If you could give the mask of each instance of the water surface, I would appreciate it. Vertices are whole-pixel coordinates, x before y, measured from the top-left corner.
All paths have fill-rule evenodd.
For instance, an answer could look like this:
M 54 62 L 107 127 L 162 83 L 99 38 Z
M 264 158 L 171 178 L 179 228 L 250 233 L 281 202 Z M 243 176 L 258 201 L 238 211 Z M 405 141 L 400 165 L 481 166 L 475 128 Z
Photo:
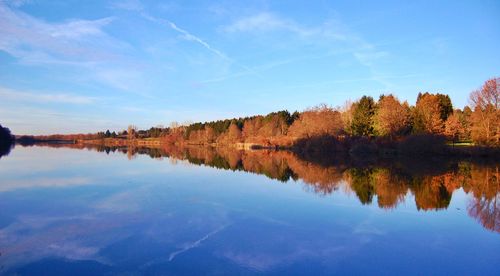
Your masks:
M 316 161 L 287 152 L 256 151 L 246 152 L 224 149 L 191 148 L 135 149 L 85 149 L 42 147 L 18 147 L 0 159 L 0 274 L 42 275 L 73 274 L 192 274 L 412 274 L 425 275 L 434 274 L 500 275 L 500 203 L 499 164 L 458 161 L 413 163 L 407 160 L 371 163 L 336 160 Z

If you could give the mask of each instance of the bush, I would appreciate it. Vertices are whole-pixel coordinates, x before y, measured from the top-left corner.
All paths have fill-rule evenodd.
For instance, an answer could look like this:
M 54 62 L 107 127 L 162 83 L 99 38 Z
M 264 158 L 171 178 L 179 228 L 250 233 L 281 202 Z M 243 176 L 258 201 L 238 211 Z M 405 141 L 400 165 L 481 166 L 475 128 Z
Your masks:
M 446 144 L 446 139 L 444 136 L 436 135 L 423 134 L 421 135 L 415 135 L 409 136 L 402 140 L 398 146 L 398 151 L 400 154 L 416 156 L 443 155 L 449 153 L 448 148 Z

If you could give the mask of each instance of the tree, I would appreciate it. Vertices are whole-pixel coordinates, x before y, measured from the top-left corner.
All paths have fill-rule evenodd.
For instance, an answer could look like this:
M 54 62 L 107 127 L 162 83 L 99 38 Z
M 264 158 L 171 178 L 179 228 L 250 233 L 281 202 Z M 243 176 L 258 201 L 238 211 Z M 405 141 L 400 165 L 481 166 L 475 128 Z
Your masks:
M 500 145 L 500 113 L 499 109 L 500 89 L 500 78 L 492 78 L 494 79 L 487 80 L 481 88 L 475 91 L 470 94 L 470 102 L 473 109 L 473 112 L 471 116 L 472 127 L 471 132 L 472 139 L 477 143 L 487 145 Z
M 0 124 L 0 157 L 9 153 L 14 141 L 14 138 L 11 133 L 9 128 L 3 127 Z
M 228 129 L 227 134 L 229 141 L 234 142 L 238 142 L 241 140 L 242 134 L 241 136 L 241 131 L 238 126 L 234 123 L 231 123 L 231 124 Z
M 432 94 L 426 93 L 424 94 L 419 94 L 416 105 L 413 111 L 413 131 L 416 133 L 442 134 L 444 127 L 444 123 L 441 117 L 442 112 L 440 106 L 440 100 L 438 96 Z
M 212 127 L 206 127 L 204 133 L 205 137 L 205 141 L 208 143 L 214 143 L 217 137 L 215 132 Z
M 8 143 L 10 144 L 12 142 L 13 138 L 12 133 L 11 135 L 10 129 L 6 127 L 2 127 L 2 125 L 0 125 L 0 143 Z
M 353 111 L 354 107 L 352 102 L 349 100 L 344 103 L 340 110 L 342 118 L 344 125 L 344 130 L 347 134 L 352 135 L 351 127 L 352 123 L 353 115 Z
M 367 96 L 363 96 L 358 102 L 354 103 L 353 108 L 353 115 L 351 125 L 351 134 L 359 136 L 372 136 L 374 133 L 373 121 L 373 117 L 375 113 L 375 107 L 376 109 L 375 103 L 372 97 Z
M 298 117 L 289 128 L 289 133 L 291 137 L 306 138 L 324 135 L 330 135 L 335 136 L 341 134 L 343 131 L 343 121 L 340 112 L 326 105 L 319 105 L 321 106 L 314 107 L 303 112 Z
M 445 127 L 444 134 L 454 142 L 458 139 L 458 138 L 463 132 L 462 124 L 461 124 L 458 111 L 449 116 L 447 119 L 445 123 Z
M 386 96 L 382 95 L 379 100 L 377 109 L 375 113 L 374 120 L 374 127 L 377 134 L 384 136 L 395 136 L 405 134 L 409 130 L 410 126 L 410 109 L 407 103 L 401 104 L 395 96 L 391 95 Z
M 471 119 L 472 111 L 469 106 L 465 106 L 463 110 L 463 111 L 458 110 L 454 111 L 457 112 L 459 116 L 459 120 L 461 125 L 462 131 L 460 135 L 459 139 L 463 141 L 470 141 L 471 137 L 471 130 L 472 124 Z
M 439 101 L 440 117 L 443 122 L 445 122 L 449 116 L 453 114 L 453 108 L 451 100 L 449 96 L 447 95 L 437 93 L 436 96 L 437 96 Z
M 133 125 L 129 125 L 128 128 L 127 132 L 128 134 L 128 138 L 129 140 L 137 138 L 136 137 L 137 127 Z
M 245 121 L 244 123 L 243 130 L 243 135 L 245 138 L 249 138 L 256 137 L 259 135 L 259 131 L 263 124 L 263 117 L 261 116 L 255 116 L 255 117 Z

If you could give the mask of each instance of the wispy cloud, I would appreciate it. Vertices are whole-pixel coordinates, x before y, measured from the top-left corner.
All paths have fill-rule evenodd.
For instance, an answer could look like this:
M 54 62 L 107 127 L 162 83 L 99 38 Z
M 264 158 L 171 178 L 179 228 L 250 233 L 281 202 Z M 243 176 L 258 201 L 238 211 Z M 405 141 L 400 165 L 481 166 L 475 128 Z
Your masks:
M 291 20 L 282 18 L 272 13 L 266 12 L 262 12 L 257 14 L 241 18 L 237 20 L 229 25 L 223 27 L 222 30 L 229 33 L 240 32 L 267 32 L 271 31 L 284 30 L 293 32 L 300 35 L 311 35 L 317 33 L 321 29 L 313 28 L 306 28 L 298 24 Z
M 126 127 L 126 123 L 118 123 L 114 121 L 108 116 L 102 116 L 98 114 L 88 113 L 83 114 L 71 111 L 62 111 L 55 109 L 49 109 L 45 107 L 41 108 L 21 105 L 15 105 L 8 102 L 0 102 L 0 118 L 2 118 L 2 124 L 9 125 L 12 132 L 17 135 L 31 134 L 78 133 L 87 133 L 94 132 L 99 129 L 122 129 Z
M 325 38 L 333 39 L 342 41 L 348 39 L 348 35 L 338 22 L 331 20 L 326 21 L 317 26 L 304 26 L 291 19 L 286 18 L 270 12 L 261 12 L 256 14 L 240 18 L 229 24 L 220 28 L 223 31 L 227 33 L 248 32 L 257 33 L 277 31 L 285 31 L 293 33 L 302 37 L 310 38 L 314 36 L 321 36 Z
M 91 179 L 84 177 L 61 177 L 59 178 L 44 178 L 12 180 L 4 182 L 0 185 L 0 192 L 12 191 L 19 189 L 37 188 L 44 187 L 44 188 L 51 187 L 65 187 L 85 185 L 91 183 Z
M 97 47 L 91 45 L 103 45 L 111 40 L 102 29 L 114 19 L 110 17 L 94 20 L 86 20 L 76 19 L 61 23 L 49 23 L 35 18 L 22 12 L 15 10 L 0 2 L 0 49 L 19 59 L 29 59 L 34 56 L 43 56 L 47 59 L 67 61 L 97 61 L 111 54 L 101 50 Z
M 51 103 L 84 104 L 90 104 L 95 102 L 96 98 L 64 93 L 55 93 L 35 92 L 37 93 L 16 90 L 3 87 L 0 86 L 0 95 L 2 99 L 23 102 Z
M 177 25 L 170 21 L 165 19 L 159 18 L 154 17 L 144 12 L 141 12 L 141 15 L 146 19 L 169 27 L 175 31 L 183 35 L 183 38 L 187 40 L 195 42 L 199 44 L 216 55 L 224 59 L 229 60 L 230 60 L 226 55 L 217 49 L 213 47 L 198 36 L 194 35 L 187 31 L 177 26 Z
M 224 53 L 220 50 L 214 47 L 203 39 L 196 35 L 195 35 L 188 31 L 178 26 L 173 22 L 169 20 L 153 16 L 141 10 L 139 10 L 141 16 L 146 19 L 152 22 L 162 25 L 166 26 L 177 32 L 181 34 L 183 39 L 194 42 L 200 45 L 217 56 L 226 61 L 241 68 L 249 74 L 253 74 L 258 76 L 260 75 L 249 67 L 238 62 L 232 58 L 229 57 Z
M 79 71 L 75 79 L 82 79 L 87 83 L 95 83 L 122 90 L 133 91 L 143 83 L 142 76 L 137 68 L 144 61 L 136 60 L 126 53 L 133 48 L 128 44 L 109 35 L 105 29 L 117 19 L 111 16 L 94 20 L 72 19 L 61 22 L 50 22 L 34 17 L 0 1 L 0 51 L 3 51 L 17 59 L 18 64 L 26 66 L 50 66 L 50 69 L 75 68 Z
M 371 78 L 388 88 L 393 85 L 381 76 L 385 75 L 379 71 L 377 66 L 379 62 L 390 57 L 390 52 L 378 49 L 375 44 L 369 42 L 336 19 L 329 19 L 316 26 L 306 26 L 288 18 L 283 17 L 274 13 L 265 11 L 248 16 L 240 17 L 231 23 L 218 28 L 227 34 L 246 33 L 257 36 L 273 32 L 289 33 L 299 39 L 294 43 L 294 47 L 300 45 L 316 45 L 315 52 L 321 49 L 326 53 L 331 52 L 334 54 L 320 55 L 324 57 L 341 54 L 339 53 L 350 55 L 361 65 L 367 68 L 371 74 Z M 304 58 L 297 58 L 274 62 L 269 64 L 252 68 L 253 72 L 260 72 L 269 68 L 297 61 L 304 60 Z M 238 72 L 201 82 L 203 83 L 223 81 L 228 79 L 245 75 L 245 72 Z M 316 58 L 318 54 L 314 55 L 308 55 L 312 58 Z
M 176 256 L 189 250 L 197 247 L 201 245 L 201 243 L 209 238 L 214 235 L 225 229 L 228 225 L 225 225 L 207 234 L 201 238 L 193 242 L 185 244 L 182 249 L 179 250 L 171 253 L 169 256 L 168 260 L 169 262 L 173 260 Z

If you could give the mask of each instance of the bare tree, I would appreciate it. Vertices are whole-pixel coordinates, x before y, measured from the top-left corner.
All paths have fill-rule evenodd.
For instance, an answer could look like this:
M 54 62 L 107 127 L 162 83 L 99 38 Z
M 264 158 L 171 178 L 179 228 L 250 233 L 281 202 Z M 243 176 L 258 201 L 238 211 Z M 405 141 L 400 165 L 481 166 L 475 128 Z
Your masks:
M 137 131 L 137 127 L 134 125 L 130 125 L 129 124 L 127 133 L 128 135 L 128 139 L 131 140 L 136 138 Z
M 500 113 L 499 109 L 500 89 L 500 78 L 492 78 L 494 79 L 487 80 L 481 88 L 471 93 L 470 97 L 470 101 L 473 111 L 471 118 L 472 124 L 471 134 L 472 138 L 476 143 L 481 144 L 496 145 L 500 144 Z

